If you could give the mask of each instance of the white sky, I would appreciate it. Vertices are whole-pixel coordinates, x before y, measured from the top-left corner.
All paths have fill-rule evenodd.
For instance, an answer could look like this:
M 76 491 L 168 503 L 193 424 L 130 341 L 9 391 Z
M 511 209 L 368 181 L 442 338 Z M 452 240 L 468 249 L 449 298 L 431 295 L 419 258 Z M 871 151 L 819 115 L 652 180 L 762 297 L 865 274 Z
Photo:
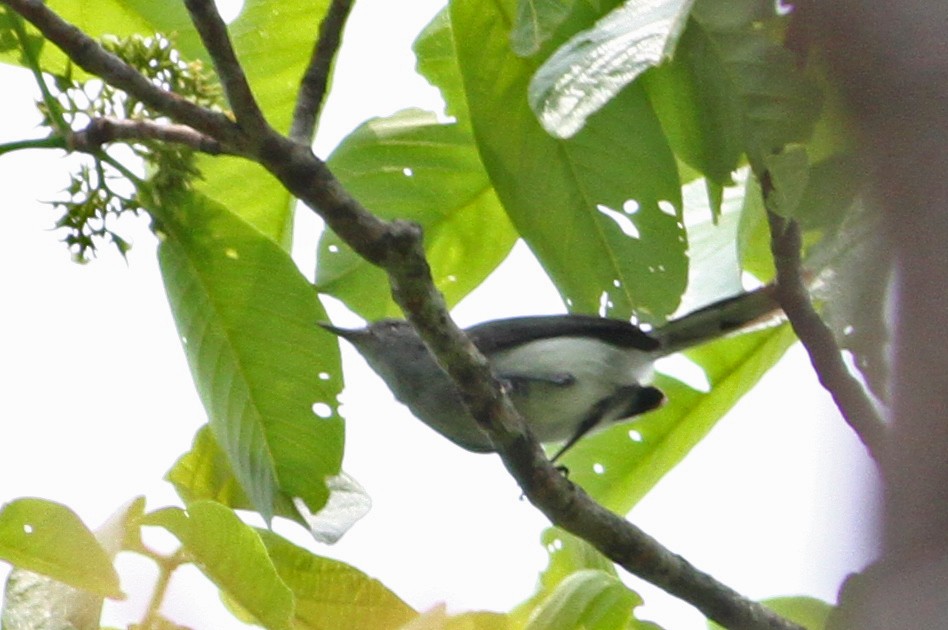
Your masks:
M 93 528 L 134 495 L 146 494 L 150 509 L 178 502 L 162 477 L 205 421 L 177 338 L 154 259 L 155 243 L 142 221 L 132 222 L 135 246 L 127 264 L 110 251 L 88 266 L 73 265 L 52 226 L 55 215 L 34 200 L 55 198 L 67 180 L 67 163 L 54 153 L 22 152 L 0 158 L 5 229 L 0 234 L 0 288 L 4 315 L 0 337 L 0 504 L 21 496 L 38 496 L 69 504 Z M 864 565 L 871 552 L 871 465 L 816 381 L 798 346 L 629 517 L 638 525 L 702 569 L 753 598 L 809 593 L 832 601 L 841 578 Z M 530 595 L 547 558 L 537 539 L 546 522 L 521 496 L 496 457 L 466 453 L 426 428 L 401 408 L 349 348 L 345 346 L 347 441 L 346 469 L 371 493 L 374 509 L 334 547 L 317 546 L 295 525 L 277 529 L 317 552 L 346 561 L 376 577 L 419 610 L 443 601 L 453 610 L 484 609 L 507 610 Z M 412 39 L 443 2 L 423 0 L 406 3 L 360 0 L 350 21 L 350 44 L 337 64 L 335 93 L 323 116 L 317 150 L 322 156 L 359 121 L 410 106 L 437 107 L 437 94 L 413 73 Z M 462 325 L 503 315 L 560 311 L 561 305 L 526 249 L 520 246 L 499 273 L 455 310 Z M 224 610 L 195 569 L 176 578 L 165 612 L 177 622 L 198 628 L 244 628 Z M 0 68 L 0 83 L 7 95 L 0 105 L 0 142 L 36 135 L 29 74 Z M 108 605 L 105 623 L 129 622 L 141 614 L 154 574 L 148 562 L 123 553 L 118 559 L 128 602 Z M 688 607 L 629 578 L 645 597 L 648 615 L 671 630 L 704 629 L 702 618 Z M 318 222 L 302 211 L 296 232 L 301 239 L 316 232 Z M 302 269 L 309 274 L 312 256 L 299 251 Z

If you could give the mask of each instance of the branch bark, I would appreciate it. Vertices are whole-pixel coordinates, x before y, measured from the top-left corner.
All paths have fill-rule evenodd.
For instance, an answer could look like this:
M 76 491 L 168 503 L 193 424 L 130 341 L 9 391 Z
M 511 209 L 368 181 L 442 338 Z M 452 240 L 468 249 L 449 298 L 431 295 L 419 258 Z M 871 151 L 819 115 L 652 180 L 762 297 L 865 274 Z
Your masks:
M 92 120 L 83 130 L 69 134 L 68 149 L 88 152 L 97 150 L 105 144 L 119 140 L 154 140 L 183 145 L 211 155 L 218 155 L 224 153 L 220 141 L 202 134 L 187 125 L 157 123 L 149 120 L 127 120 L 106 117 Z
M 332 64 L 341 43 L 341 35 L 353 5 L 353 0 L 333 0 L 320 25 L 318 40 L 313 49 L 310 61 L 301 81 L 293 116 L 289 137 L 294 140 L 303 144 L 312 144 L 319 117 L 326 95 Z
M 802 241 L 799 225 L 795 221 L 785 219 L 768 208 L 773 188 L 768 173 L 764 172 L 761 181 L 771 234 L 771 247 L 777 273 L 775 296 L 785 313 L 794 331 L 806 350 L 820 383 L 831 395 L 844 419 L 866 447 L 874 459 L 878 461 L 886 434 L 886 427 L 862 386 L 843 363 L 841 351 L 831 331 L 814 309 L 808 295 L 802 272 L 800 256 Z

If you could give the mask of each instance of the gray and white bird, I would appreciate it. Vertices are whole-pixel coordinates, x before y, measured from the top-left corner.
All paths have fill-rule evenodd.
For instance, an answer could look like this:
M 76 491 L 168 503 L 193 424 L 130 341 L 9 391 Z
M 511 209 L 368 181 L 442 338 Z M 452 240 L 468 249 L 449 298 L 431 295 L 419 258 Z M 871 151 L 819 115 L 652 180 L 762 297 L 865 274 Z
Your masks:
M 511 401 L 540 443 L 564 443 L 553 457 L 554 461 L 585 435 L 658 408 L 665 400 L 664 394 L 650 383 L 657 359 L 721 337 L 779 313 L 771 285 L 717 302 L 647 332 L 627 321 L 584 315 L 531 316 L 493 320 L 465 329 L 470 339 L 487 359 L 496 378 L 507 387 Z M 476 452 L 491 452 L 495 448 L 467 410 L 453 381 L 433 358 L 411 324 L 403 320 L 382 320 L 360 329 L 344 329 L 323 323 L 319 325 L 351 343 L 403 404 L 420 420 L 463 448 Z

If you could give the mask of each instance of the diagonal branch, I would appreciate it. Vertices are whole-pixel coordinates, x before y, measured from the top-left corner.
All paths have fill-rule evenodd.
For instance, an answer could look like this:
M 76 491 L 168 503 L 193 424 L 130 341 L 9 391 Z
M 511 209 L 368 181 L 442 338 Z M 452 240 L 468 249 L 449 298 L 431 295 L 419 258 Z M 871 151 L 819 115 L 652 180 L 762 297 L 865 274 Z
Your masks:
M 626 520 L 602 507 L 551 464 L 495 381 L 484 358 L 450 319 L 440 293 L 435 289 L 423 251 L 420 228 L 405 222 L 384 223 L 376 218 L 349 195 L 321 161 L 306 148 L 285 139 L 276 139 L 263 155 L 264 163 L 292 193 L 323 216 L 329 226 L 359 254 L 388 272 L 395 298 L 437 359 L 454 380 L 471 412 L 488 434 L 509 472 L 518 481 L 526 497 L 554 524 L 590 542 L 609 559 L 638 576 L 697 607 L 704 615 L 729 628 L 801 630 L 797 626 L 703 573 Z
M 214 63 L 226 96 L 240 126 L 251 135 L 261 134 L 267 129 L 268 125 L 253 95 L 245 74 L 237 58 L 227 31 L 227 27 L 220 15 L 213 0 L 185 0 L 185 4 L 191 16 L 193 23 Z
M 811 304 L 802 274 L 800 254 L 802 241 L 800 228 L 796 221 L 786 219 L 769 209 L 767 211 L 771 235 L 771 244 L 777 275 L 775 296 L 783 309 L 794 331 L 806 349 L 821 385 L 830 393 L 845 420 L 877 461 L 884 443 L 886 427 L 861 385 L 845 366 L 840 349 L 831 331 L 816 312 Z M 768 209 L 773 185 L 766 171 L 761 179 L 765 205 Z
M 97 42 L 50 10 L 42 0 L 0 0 L 31 23 L 50 41 L 58 47 L 76 64 L 91 74 L 97 75 L 110 84 L 132 95 L 150 107 L 169 116 L 177 122 L 184 124 L 231 146 L 235 153 L 244 154 L 242 138 L 236 125 L 223 114 L 205 109 L 176 94 L 161 89 L 115 55 L 103 49 Z
M 294 111 L 290 133 L 290 138 L 304 144 L 308 144 L 312 142 L 323 103 L 324 103 L 332 64 L 341 43 L 341 36 L 353 4 L 353 0 L 333 0 L 320 25 L 318 41 L 314 47 L 310 61 L 302 79 Z

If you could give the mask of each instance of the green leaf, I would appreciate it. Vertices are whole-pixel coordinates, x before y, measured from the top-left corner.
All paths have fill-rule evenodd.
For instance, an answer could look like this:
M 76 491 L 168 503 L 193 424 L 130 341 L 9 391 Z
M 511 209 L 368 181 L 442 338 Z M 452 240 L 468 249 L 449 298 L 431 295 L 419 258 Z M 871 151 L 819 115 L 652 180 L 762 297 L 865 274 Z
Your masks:
M 443 293 L 449 305 L 453 305 L 483 281 L 508 254 L 517 236 L 491 187 L 478 154 L 468 120 L 469 116 L 456 58 L 450 21 L 442 10 L 420 34 L 414 45 L 419 72 L 442 91 L 447 113 L 455 117 L 453 123 L 440 120 L 435 114 L 413 109 L 364 123 L 339 144 L 327 163 L 346 188 L 367 207 L 382 218 L 414 220 L 424 228 L 426 251 L 436 285 Z M 353 310 L 369 320 L 400 315 L 400 311 L 392 301 L 385 273 L 363 261 L 328 229 L 319 242 L 316 278 L 318 289 L 342 300 Z
M 763 604 L 780 615 L 810 630 L 821 630 L 825 627 L 830 614 L 833 609 L 832 605 L 816 598 L 801 596 L 796 597 L 783 597 L 764 600 Z
M 767 34 L 761 27 L 760 14 L 776 19 L 774 4 L 760 0 L 733 0 L 723 3 L 713 0 L 697 0 L 693 10 L 694 23 L 705 32 L 705 38 L 695 38 L 700 48 L 686 58 L 691 61 L 703 63 L 694 70 L 699 78 L 706 72 L 714 73 L 706 76 L 721 77 L 727 89 L 727 101 L 724 105 L 732 110 L 731 118 L 740 120 L 740 129 L 722 128 L 719 133 L 734 134 L 743 139 L 745 152 L 753 163 L 789 143 L 806 141 L 812 133 L 821 108 L 821 94 L 815 82 L 800 70 L 792 54 Z M 735 19 L 742 14 L 748 17 L 743 22 Z
M 806 176 L 806 185 L 793 215 L 806 230 L 816 229 L 828 234 L 834 233 L 852 214 L 853 204 L 865 184 L 865 175 L 860 166 L 856 157 L 850 154 L 833 154 L 809 166 Z
M 710 47 L 706 33 L 692 22 L 681 36 L 673 60 L 642 74 L 641 83 L 647 92 L 676 155 L 686 164 L 705 176 L 709 181 L 722 185 L 730 184 L 732 172 L 737 168 L 743 149 L 743 143 L 740 133 L 740 118 L 738 109 L 733 106 L 733 98 L 727 73 L 719 64 L 709 63 L 704 57 L 706 49 Z
M 807 187 L 809 176 L 809 165 L 806 150 L 797 144 L 783 151 L 766 156 L 764 160 L 767 170 L 770 175 L 773 188 L 771 209 L 786 218 L 793 218 L 796 214 Z
M 190 450 L 179 458 L 165 476 L 166 480 L 172 484 L 185 505 L 200 500 L 211 500 L 235 509 L 253 509 L 252 505 L 230 466 L 227 456 L 220 448 L 214 438 L 209 425 L 203 425 L 196 434 Z M 281 511 L 279 501 L 276 506 L 275 514 L 284 515 Z
M 527 85 L 541 60 L 517 58 L 509 47 L 508 36 L 515 7 L 513 0 L 454 0 L 450 6 L 456 44 L 475 135 L 484 165 L 509 216 L 573 310 L 625 316 L 636 310 L 648 320 L 659 320 L 676 308 L 687 277 L 686 241 L 681 219 L 681 204 L 677 165 L 644 92 L 635 85 L 623 91 L 593 118 L 580 133 L 568 140 L 553 139 L 540 127 L 527 101 Z
M 855 205 L 864 177 L 854 157 L 846 154 L 834 154 L 804 168 L 801 156 L 780 159 L 777 155 L 769 159 L 770 164 L 777 158 L 777 164 L 775 188 L 779 205 L 792 206 L 792 214 L 805 230 L 804 258 L 812 268 L 819 269 L 828 264 L 834 265 L 833 259 L 845 256 L 846 250 L 855 244 L 840 242 L 840 231 L 851 216 L 860 214 Z M 746 184 L 745 205 L 742 213 L 738 235 L 738 250 L 742 268 L 765 282 L 775 276 L 770 244 L 770 232 L 759 183 L 751 177 Z M 779 188 L 792 191 L 790 200 L 783 199 Z M 859 273 L 855 278 L 865 278 L 867 274 Z
M 49 0 L 48 6 L 65 20 L 95 39 L 107 34 L 122 37 L 137 33 L 149 36 L 159 31 L 167 34 L 178 33 L 177 45 L 187 58 L 196 58 L 199 50 L 197 34 L 192 27 L 183 3 L 173 0 Z M 44 71 L 60 76 L 66 73 L 68 63 L 65 55 L 57 46 L 43 46 L 41 61 Z M 20 65 L 24 65 L 18 54 L 11 47 L 0 44 L 0 61 Z M 73 73 L 78 78 L 87 78 L 86 72 L 74 67 Z M 0 21 L 0 32 L 4 26 Z
M 294 628 L 298 630 L 338 630 L 370 628 L 381 630 L 397 628 L 418 615 L 414 610 L 377 580 L 342 562 L 318 556 L 269 531 L 257 530 L 279 575 L 295 595 Z
M 760 164 L 766 155 L 789 143 L 806 141 L 812 134 L 821 106 L 821 93 L 815 81 L 800 70 L 794 56 L 767 31 L 779 30 L 785 18 L 776 14 L 774 3 L 759 0 L 696 0 L 690 20 L 680 40 L 673 61 L 645 74 L 643 82 L 668 134 L 677 156 L 717 184 L 728 184 L 730 174 L 738 167 L 741 154 L 745 152 L 753 163 Z
M 833 609 L 832 605 L 812 597 L 800 596 L 796 597 L 784 597 L 768 599 L 761 602 L 767 607 L 786 619 L 800 625 L 808 630 L 823 630 Z M 708 627 L 712 630 L 719 630 L 723 627 L 708 620 Z
M 737 245 L 739 258 L 742 269 L 750 273 L 763 282 L 768 282 L 776 275 L 770 245 L 770 231 L 759 182 L 753 177 L 748 177 L 745 187 L 744 204 L 739 224 Z
M 0 558 L 24 569 L 47 576 L 65 584 L 105 597 L 123 598 L 119 585 L 119 579 L 108 553 L 74 512 L 64 505 L 40 499 L 21 498 L 6 504 L 0 510 Z
M 202 500 L 215 501 L 233 509 L 254 509 L 235 476 L 224 453 L 216 443 L 208 425 L 204 425 L 196 434 L 191 450 L 180 457 L 165 478 L 174 485 L 175 489 L 186 504 Z M 274 514 L 290 519 L 307 528 L 317 541 L 329 544 L 335 543 L 357 521 L 367 514 L 371 506 L 371 501 L 362 487 L 344 472 L 325 480 L 331 493 L 328 501 L 318 512 L 313 513 L 291 497 L 283 493 L 278 494 L 274 506 Z
M 513 630 L 522 626 L 511 623 L 507 615 L 489 612 L 471 612 L 454 615 L 449 615 L 444 604 L 438 604 L 400 627 L 399 630 Z
M 282 630 L 291 628 L 294 611 L 293 594 L 278 574 L 257 531 L 243 523 L 230 509 L 211 501 L 198 501 L 188 506 L 187 511 L 176 508 L 166 508 L 145 516 L 142 524 L 163 527 L 179 539 L 198 567 L 207 577 L 266 628 Z
M 347 190 L 380 217 L 409 219 L 418 222 L 425 230 L 425 245 L 435 284 L 444 294 L 449 305 L 453 305 L 484 280 L 508 254 L 517 239 L 488 181 L 468 128 L 460 123 L 440 123 L 434 114 L 417 110 L 405 110 L 387 118 L 370 120 L 359 127 L 342 142 L 329 158 L 328 164 Z M 392 301 L 386 275 L 356 255 L 328 230 L 320 240 L 316 280 L 317 288 L 342 300 L 352 309 L 368 320 L 397 315 L 401 312 Z
M 334 339 L 318 330 L 314 323 L 328 319 L 313 290 L 286 253 L 272 241 L 221 206 L 199 195 L 182 193 L 152 205 L 160 237 L 159 262 L 175 320 L 198 392 L 207 412 L 214 437 L 227 456 L 230 466 L 255 508 L 269 521 L 280 493 L 302 500 L 312 512 L 320 510 L 329 495 L 324 480 L 340 471 L 344 427 L 335 407 L 340 384 L 338 346 Z
M 552 135 L 562 138 L 572 137 L 584 126 L 588 117 L 598 111 L 645 71 L 670 57 L 685 25 L 693 0 L 662 0 L 658 2 L 643 2 L 639 0 L 629 0 L 598 21 L 594 27 L 576 34 L 543 63 L 529 84 L 529 102 L 544 128 Z
M 635 627 L 630 625 L 634 620 L 633 609 L 643 603 L 640 596 L 628 588 L 613 574 L 596 570 L 582 570 L 571 574 L 559 583 L 554 591 L 536 608 L 525 626 L 526 630 L 573 630 L 580 627 L 589 630 L 608 630 Z
M 665 392 L 670 402 L 661 409 L 582 440 L 564 456 L 563 463 L 570 469 L 570 477 L 600 503 L 620 514 L 627 513 L 661 478 L 684 458 L 689 452 L 784 353 L 796 339 L 788 325 L 784 325 L 717 341 L 689 351 L 686 356 L 704 371 L 711 389 L 705 394 L 667 376 L 658 374 L 654 384 Z
M 518 55 L 522 57 L 528 57 L 538 52 L 544 44 L 552 38 L 558 28 L 562 25 L 573 10 L 576 0 L 518 0 L 516 18 L 510 36 L 511 49 Z
M 456 54 L 453 34 L 448 9 L 444 7 L 422 31 L 413 43 L 413 50 L 416 56 L 416 70 L 440 91 L 445 103 L 445 113 L 455 118 L 465 129 L 469 129 L 470 118 Z
M 241 486 L 231 467 L 227 456 L 217 443 L 209 426 L 204 424 L 196 433 L 191 449 L 180 457 L 166 475 L 165 479 L 170 482 L 186 505 L 203 500 L 215 501 L 233 509 L 251 510 L 255 508 Z M 279 493 L 274 502 L 274 514 L 293 520 L 305 526 L 306 522 L 292 503 L 292 499 L 283 493 Z

